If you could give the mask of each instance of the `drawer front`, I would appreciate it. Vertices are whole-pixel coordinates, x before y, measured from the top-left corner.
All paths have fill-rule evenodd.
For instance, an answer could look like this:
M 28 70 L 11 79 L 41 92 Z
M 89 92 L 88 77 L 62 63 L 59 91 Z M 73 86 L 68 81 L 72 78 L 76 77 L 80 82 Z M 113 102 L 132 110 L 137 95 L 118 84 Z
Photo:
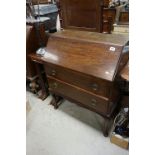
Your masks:
M 108 106 L 109 102 L 108 99 L 100 96 L 91 94 L 91 93 L 84 90 L 78 87 L 76 87 L 74 86 L 54 78 L 48 76 L 49 88 L 50 91 L 54 93 L 56 93 L 61 96 L 65 97 L 69 99 L 74 100 L 81 103 L 83 105 L 90 108 L 91 109 L 93 109 L 98 112 L 106 115 L 107 113 L 108 115 Z
M 109 97 L 110 91 L 110 83 L 107 82 L 100 79 L 89 76 L 88 75 L 77 72 L 61 67 L 54 65 L 45 65 L 45 70 L 47 74 L 48 75 L 63 81 L 73 85 L 77 86 L 81 88 L 89 91 L 95 94 L 101 95 L 102 96 Z

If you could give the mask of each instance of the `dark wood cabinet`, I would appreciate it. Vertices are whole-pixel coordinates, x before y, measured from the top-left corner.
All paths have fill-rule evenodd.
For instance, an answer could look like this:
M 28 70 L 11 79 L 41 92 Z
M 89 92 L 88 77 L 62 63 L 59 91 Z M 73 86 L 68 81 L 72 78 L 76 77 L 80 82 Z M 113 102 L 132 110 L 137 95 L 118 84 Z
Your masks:
M 28 56 L 28 54 L 33 53 L 35 53 L 38 48 L 42 45 L 46 45 L 48 38 L 48 37 L 45 33 L 44 29 L 44 25 L 40 23 L 39 30 L 35 27 L 35 23 L 32 24 L 28 25 L 26 25 L 26 62 L 27 70 L 26 68 L 27 74 L 27 78 L 29 79 L 33 79 L 34 76 L 36 76 L 36 70 L 34 66 L 34 64 L 30 59 Z M 42 42 L 41 44 L 39 43 Z
M 129 53 L 123 54 L 123 48 L 128 40 L 128 35 L 108 34 L 104 34 L 92 32 L 81 31 L 63 30 L 64 31 L 57 32 L 53 34 L 49 37 L 46 49 L 47 51 L 44 56 L 40 56 L 35 54 L 31 54 L 30 56 L 33 61 L 39 62 L 43 64 L 45 69 L 46 75 L 48 79 L 49 90 L 52 94 L 54 98 L 51 103 L 57 108 L 61 98 L 65 98 L 86 108 L 98 113 L 107 119 L 111 118 L 116 107 L 119 99 L 119 91 L 116 82 L 117 75 L 119 71 L 126 63 L 124 57 L 127 58 Z M 108 134 L 108 130 L 107 125 L 104 125 L 103 131 L 105 136 Z
M 27 24 L 26 29 L 26 69 L 27 75 L 26 75 L 29 80 L 30 78 L 30 80 L 34 78 L 34 76 L 35 76 L 37 75 L 36 70 L 34 64 L 30 59 L 28 56 L 28 54 L 32 53 L 33 51 L 34 53 L 38 46 L 36 39 L 35 32 L 33 26 L 28 26 Z
M 112 19 L 112 23 L 114 23 L 115 22 L 116 10 L 115 8 L 103 8 L 103 19 L 106 20 L 109 18 L 107 17 L 111 17 Z
M 64 29 L 71 29 L 84 30 L 89 31 L 102 32 L 102 9 L 103 1 L 99 0 L 61 0 L 60 3 L 62 15 L 62 25 Z
M 35 28 L 35 22 L 34 24 L 26 26 L 26 77 L 28 82 L 29 80 L 29 86 L 32 92 L 32 90 L 36 93 L 37 93 L 39 88 L 40 92 L 39 94 L 38 92 L 38 97 L 44 100 L 48 95 L 47 89 L 45 85 L 46 81 L 44 77 L 43 78 L 44 70 L 43 66 L 40 65 L 42 64 L 35 63 L 32 61 L 28 55 L 32 53 L 36 53 L 36 50 L 40 48 L 38 47 L 41 47 L 41 45 L 46 45 L 48 38 L 48 37 L 45 33 L 44 29 L 44 25 L 41 24 L 39 29 Z M 40 82 L 35 82 L 38 81 Z
M 120 23 L 124 23 L 129 24 L 129 12 L 127 11 L 122 11 L 121 13 L 120 11 L 119 22 Z
M 113 29 L 113 24 L 115 23 L 116 9 L 112 8 L 103 8 L 103 33 L 111 33 L 111 32 Z
M 110 0 L 102 0 L 103 2 L 103 4 L 104 8 L 108 8 L 109 6 L 109 4 Z

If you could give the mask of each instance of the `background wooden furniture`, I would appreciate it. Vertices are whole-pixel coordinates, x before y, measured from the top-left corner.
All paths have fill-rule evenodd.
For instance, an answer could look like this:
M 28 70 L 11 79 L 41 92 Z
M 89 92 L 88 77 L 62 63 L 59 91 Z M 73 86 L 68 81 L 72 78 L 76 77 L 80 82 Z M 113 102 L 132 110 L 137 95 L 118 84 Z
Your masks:
M 34 75 L 35 77 L 37 73 L 36 72 L 35 67 L 33 62 L 29 59 L 28 54 L 35 51 L 37 49 L 38 45 L 37 41 L 36 40 L 35 32 L 33 26 L 31 26 L 27 25 L 26 28 L 26 64 L 27 78 L 31 80 L 32 78 L 33 80 Z
M 112 8 L 103 8 L 103 33 L 111 33 L 111 32 L 113 29 L 113 25 L 115 22 L 116 9 Z
M 102 0 L 103 2 L 103 6 L 104 8 L 108 8 L 109 6 L 109 4 L 110 0 Z
M 127 11 L 124 11 L 120 12 L 119 20 L 119 24 L 124 24 L 122 23 L 126 24 L 129 24 L 129 12 Z
M 60 20 L 60 25 L 62 29 L 63 26 L 63 24 L 62 19 L 63 21 L 62 16 L 62 11 L 61 7 L 62 9 L 61 5 L 60 0 L 56 0 L 56 4 L 58 9 L 58 12 Z
M 82 1 L 84 0 L 57 0 L 57 5 L 59 9 L 59 13 L 60 17 L 61 27 L 65 29 L 75 29 L 80 30 L 93 31 L 107 33 L 111 33 L 112 30 L 113 32 L 114 27 L 113 25 L 116 21 L 116 9 L 114 8 L 109 8 L 109 0 L 88 0 Z M 121 11 L 119 14 L 117 21 L 118 24 L 128 24 L 129 22 L 129 12 L 127 11 Z
M 73 29 L 91 31 L 102 32 L 102 9 L 103 1 L 99 0 L 61 0 L 60 2 L 62 14 L 62 25 L 64 29 Z
M 48 94 L 47 89 L 45 85 L 46 81 L 42 74 L 43 74 L 44 70 L 42 65 L 41 67 L 40 64 L 35 63 L 31 61 L 31 59 L 27 56 L 31 53 L 36 53 L 36 50 L 42 45 L 46 45 L 47 40 L 48 38 L 46 34 L 45 33 L 43 25 L 40 25 L 40 29 L 38 30 L 35 29 L 37 28 L 33 25 L 34 26 L 27 25 L 26 28 L 26 77 L 30 82 L 30 84 L 35 93 L 38 91 L 36 90 L 40 88 L 41 90 L 38 97 L 42 99 L 43 101 L 47 96 Z M 39 38 L 37 34 L 37 31 L 41 31 L 39 32 L 40 34 L 41 40 Z M 36 80 L 38 79 L 39 77 L 39 83 L 37 84 Z M 41 42 L 42 40 L 42 44 L 40 44 L 40 40 Z
M 41 40 L 40 40 L 38 35 L 37 32 L 38 30 L 37 29 L 34 24 L 36 24 L 34 23 L 30 25 L 27 25 L 26 28 L 26 59 L 27 65 L 26 63 L 27 69 L 27 78 L 30 79 L 34 77 L 35 75 L 36 77 L 36 70 L 32 61 L 29 59 L 28 54 L 33 53 L 35 53 L 37 49 L 41 46 L 40 43 L 41 41 L 43 46 L 44 45 L 45 46 L 47 42 L 48 37 L 47 36 L 45 33 L 44 29 L 44 25 L 40 24 L 40 26 L 39 31 L 41 32 L 38 32 L 40 34 Z
M 41 63 L 44 65 L 47 77 L 48 78 L 49 90 L 52 94 L 54 99 L 52 100 L 51 104 L 53 104 L 55 108 L 57 108 L 62 98 L 64 98 L 76 103 L 86 108 L 96 112 L 104 117 L 106 121 L 103 126 L 103 132 L 106 137 L 108 135 L 109 127 L 109 120 L 112 116 L 117 105 L 119 98 L 119 93 L 117 85 L 115 81 L 117 73 L 121 70 L 125 63 L 124 58 L 126 57 L 122 52 L 124 46 L 128 40 L 128 35 L 105 34 L 90 32 L 65 30 L 52 34 L 48 41 L 46 49 L 47 51 L 43 57 L 33 54 L 29 55 L 33 61 Z M 128 53 L 125 54 L 128 56 Z

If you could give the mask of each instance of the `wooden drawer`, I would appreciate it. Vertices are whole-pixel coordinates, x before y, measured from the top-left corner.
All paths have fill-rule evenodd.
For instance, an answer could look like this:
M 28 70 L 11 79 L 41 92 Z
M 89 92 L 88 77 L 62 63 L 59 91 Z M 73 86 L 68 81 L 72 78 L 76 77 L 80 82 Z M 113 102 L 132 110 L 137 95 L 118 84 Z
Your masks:
M 107 115 L 109 113 L 108 110 L 110 104 L 108 99 L 98 95 L 93 94 L 80 88 L 69 84 L 60 80 L 48 76 L 49 88 L 50 91 L 68 99 L 78 102 L 85 106 L 89 108 L 105 115 Z
M 47 74 L 47 75 L 51 76 L 68 83 L 79 87 L 89 91 L 95 94 L 97 94 L 108 98 L 110 94 L 110 91 L 111 83 L 94 77 L 89 76 L 85 74 L 82 74 L 78 72 L 76 72 L 72 70 L 61 67 L 54 65 L 45 65 L 45 70 Z

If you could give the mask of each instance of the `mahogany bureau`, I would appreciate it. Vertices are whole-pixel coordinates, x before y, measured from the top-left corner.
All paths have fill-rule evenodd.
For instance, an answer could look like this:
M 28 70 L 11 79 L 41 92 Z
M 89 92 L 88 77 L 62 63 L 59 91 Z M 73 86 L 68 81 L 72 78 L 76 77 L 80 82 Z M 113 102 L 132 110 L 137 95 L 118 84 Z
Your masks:
M 103 133 L 107 137 L 109 128 L 108 122 L 112 115 L 119 99 L 119 92 L 117 86 L 116 80 L 117 74 L 123 66 L 124 66 L 128 59 L 128 53 L 123 53 L 123 49 L 125 45 L 128 41 L 128 35 L 110 34 L 104 34 L 93 32 L 82 31 L 68 30 L 64 30 L 53 34 L 49 37 L 48 42 L 46 48 L 46 52 L 44 56 L 40 56 L 36 54 L 31 54 L 30 56 L 32 60 L 43 64 L 45 69 L 46 75 L 48 79 L 49 89 L 53 96 L 52 104 L 57 109 L 61 99 L 64 98 L 69 100 L 97 113 L 101 115 L 106 119 L 106 123 L 103 124 Z

